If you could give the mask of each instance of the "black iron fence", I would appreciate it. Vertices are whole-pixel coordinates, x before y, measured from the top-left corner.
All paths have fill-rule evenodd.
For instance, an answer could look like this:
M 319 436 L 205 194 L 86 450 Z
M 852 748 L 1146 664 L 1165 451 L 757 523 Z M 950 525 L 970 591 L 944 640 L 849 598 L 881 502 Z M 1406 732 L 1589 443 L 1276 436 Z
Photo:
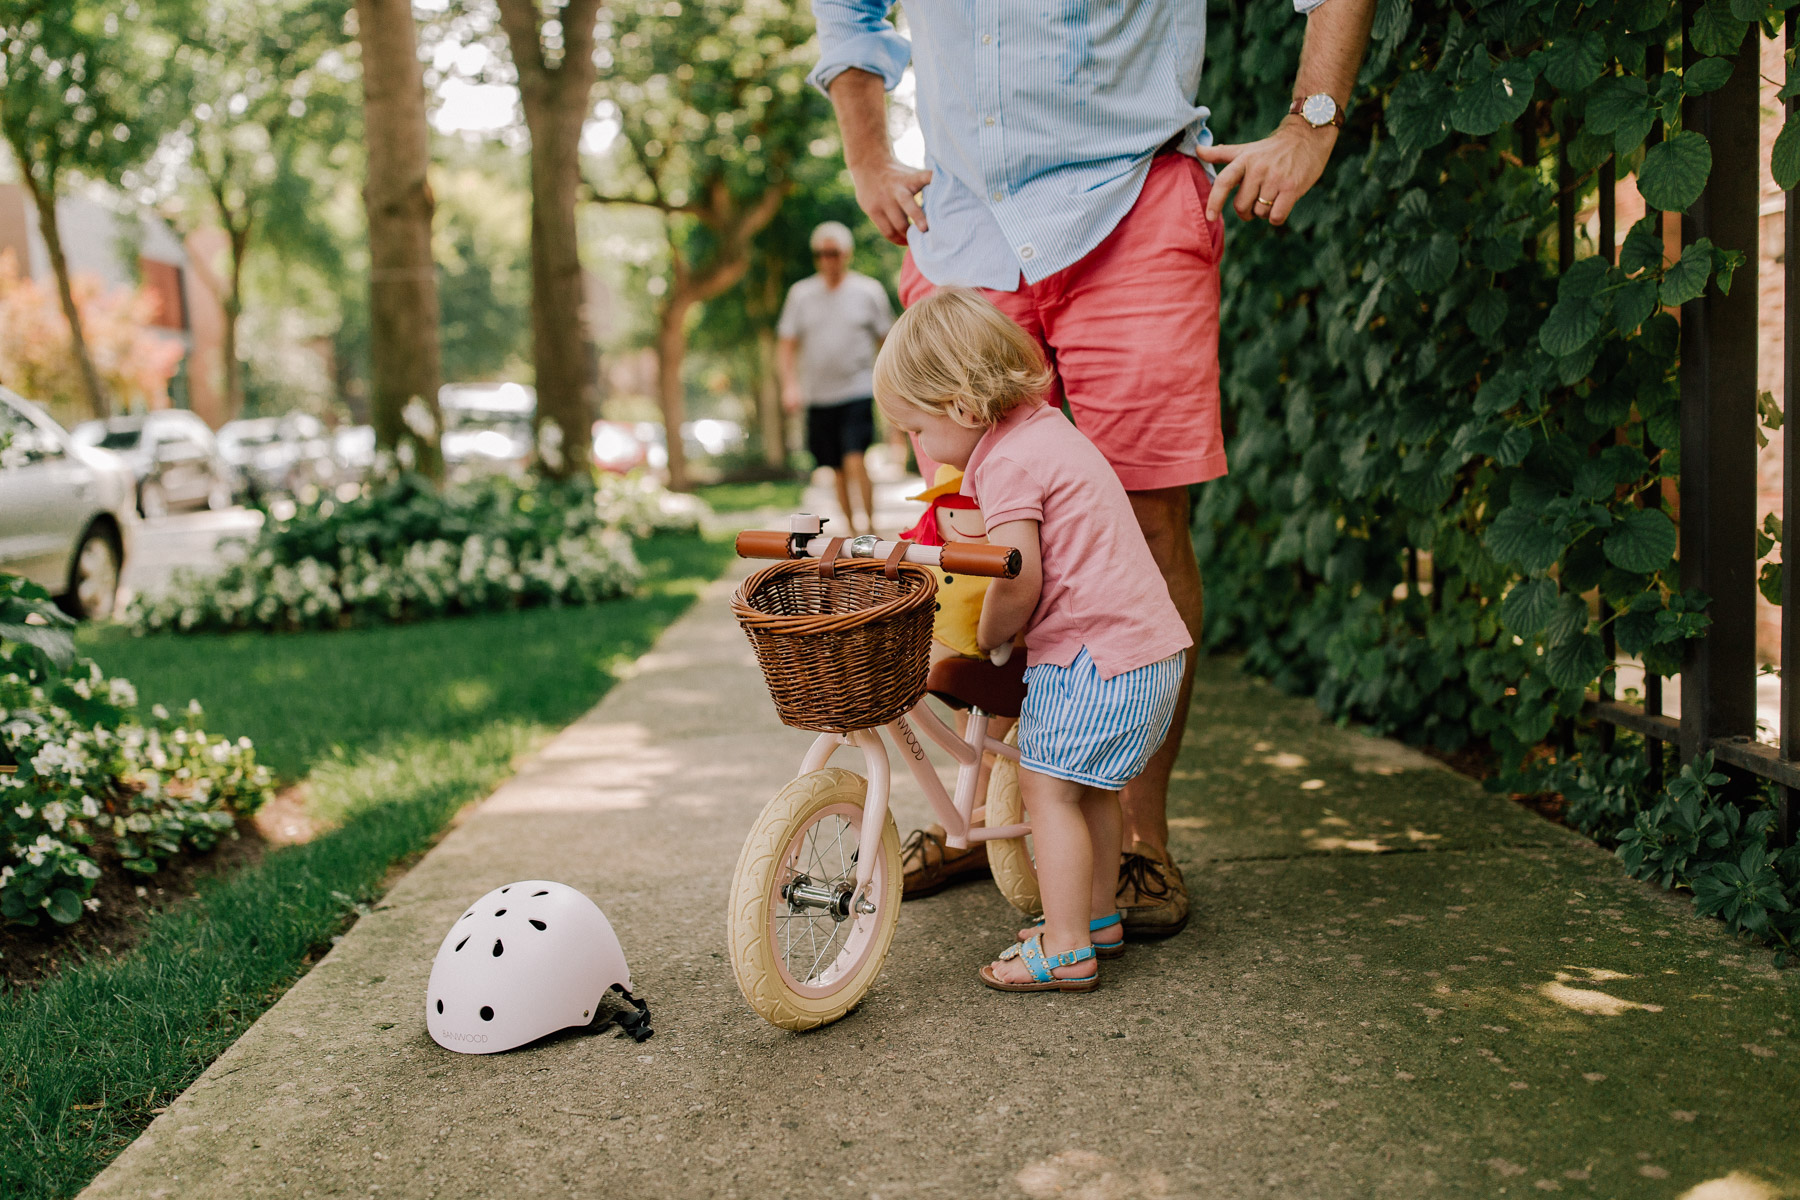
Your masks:
M 1746 254 L 1727 295 L 1713 287 L 1681 307 L 1681 466 L 1678 480 L 1681 584 L 1711 596 L 1709 632 L 1689 644 L 1682 671 L 1679 720 L 1663 714 L 1662 678 L 1647 673 L 1642 705 L 1616 700 L 1610 674 L 1590 711 L 1599 719 L 1644 735 L 1659 766 L 1662 742 L 1676 744 L 1685 760 L 1710 750 L 1718 762 L 1781 787 L 1780 836 L 1785 845 L 1800 831 L 1800 682 L 1782 672 L 1778 746 L 1758 740 L 1756 630 L 1758 491 L 1757 461 L 1759 328 L 1758 302 L 1761 38 L 1754 30 L 1740 46 L 1729 81 L 1716 91 L 1684 100 L 1682 124 L 1704 135 L 1712 147 L 1712 169 L 1704 194 L 1681 218 L 1683 244 L 1702 238 Z M 1800 282 L 1800 220 L 1789 202 L 1784 225 L 1784 405 L 1800 394 L 1800 310 L 1794 301 Z M 1800 532 L 1800 430 L 1788 428 L 1782 441 L 1784 530 Z M 1599 193 L 1600 254 L 1614 254 L 1612 166 L 1604 166 Z M 1573 249 L 1576 190 L 1566 182 L 1559 195 L 1564 267 Z M 1782 620 L 1781 665 L 1800 665 L 1800 621 Z M 1796 572 L 1783 570 L 1781 594 L 1784 614 L 1795 605 Z M 1690 33 L 1699 5 L 1688 0 L 1686 55 L 1694 54 Z M 1787 15 L 1786 46 L 1794 47 L 1796 14 Z M 1786 101 L 1790 116 L 1800 101 Z

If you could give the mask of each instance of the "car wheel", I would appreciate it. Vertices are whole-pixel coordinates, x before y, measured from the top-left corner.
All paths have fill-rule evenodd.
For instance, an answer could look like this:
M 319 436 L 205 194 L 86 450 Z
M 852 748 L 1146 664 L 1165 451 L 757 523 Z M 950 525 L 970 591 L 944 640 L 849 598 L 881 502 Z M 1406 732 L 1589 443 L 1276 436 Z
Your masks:
M 77 618 L 97 621 L 110 619 L 115 611 L 120 582 L 121 560 L 120 550 L 114 538 L 104 529 L 90 528 L 84 536 L 72 563 L 69 590 L 63 601 L 64 609 Z
M 153 480 L 146 480 L 139 487 L 138 507 L 141 514 L 146 518 L 158 518 L 167 516 L 169 511 L 167 495 L 161 485 Z

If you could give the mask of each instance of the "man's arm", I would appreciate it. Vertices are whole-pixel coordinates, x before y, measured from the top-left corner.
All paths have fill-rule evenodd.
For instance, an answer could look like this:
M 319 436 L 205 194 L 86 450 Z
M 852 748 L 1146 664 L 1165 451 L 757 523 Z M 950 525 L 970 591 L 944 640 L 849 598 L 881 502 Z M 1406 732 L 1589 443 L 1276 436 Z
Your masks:
M 781 385 L 783 405 L 789 413 L 797 412 L 804 404 L 797 373 L 798 338 L 785 336 L 778 339 L 776 356 L 778 377 Z
M 1222 165 L 1208 203 L 1208 218 L 1219 217 L 1233 189 L 1238 190 L 1234 208 L 1245 221 L 1266 216 L 1272 225 L 1282 225 L 1295 204 L 1324 173 L 1339 130 L 1333 125 L 1313 128 L 1300 115 L 1289 115 L 1267 138 L 1248 143 L 1202 147 L 1196 152 L 1202 161 Z M 1345 112 L 1365 50 L 1374 14 L 1374 0 L 1328 0 L 1307 12 L 1307 26 L 1294 95 L 1300 97 L 1326 92 Z
M 905 166 L 895 158 L 887 127 L 885 86 L 882 77 L 854 67 L 838 73 L 827 87 L 842 134 L 846 164 L 852 176 L 857 203 L 889 242 L 906 246 L 909 220 L 923 230 L 929 225 L 914 195 L 931 181 L 931 172 Z

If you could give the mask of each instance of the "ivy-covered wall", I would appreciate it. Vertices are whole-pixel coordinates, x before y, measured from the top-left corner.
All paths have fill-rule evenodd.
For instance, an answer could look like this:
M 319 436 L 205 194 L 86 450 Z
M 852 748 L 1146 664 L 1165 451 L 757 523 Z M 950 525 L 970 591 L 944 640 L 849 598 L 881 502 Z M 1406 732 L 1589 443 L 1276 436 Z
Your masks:
M 1201 489 L 1195 532 L 1207 589 L 1207 644 L 1244 651 L 1248 668 L 1316 698 L 1328 714 L 1448 750 L 1482 738 L 1515 770 L 1612 664 L 1602 632 L 1659 675 L 1678 671 L 1684 640 L 1705 629 L 1704 597 L 1679 591 L 1674 525 L 1662 481 L 1679 473 L 1678 323 L 1666 309 L 1728 284 L 1742 255 L 1701 242 L 1667 263 L 1656 213 L 1621 234 L 1616 266 L 1578 229 L 1571 268 L 1559 271 L 1557 197 L 1562 150 L 1582 204 L 1592 203 L 1607 158 L 1656 211 L 1681 212 L 1697 199 L 1713 166 L 1706 139 L 1679 126 L 1682 97 L 1722 87 L 1739 46 L 1778 14 L 1762 0 L 1713 0 L 1699 9 L 1691 36 L 1698 53 L 1682 64 L 1681 7 L 1667 0 L 1380 1 L 1369 56 L 1329 172 L 1281 230 L 1231 221 L 1225 263 L 1222 350 L 1230 475 Z M 1203 94 L 1220 141 L 1261 137 L 1285 112 L 1304 25 L 1286 0 L 1213 1 Z M 1615 838 L 1673 794 L 1643 769 L 1641 744 L 1627 737 L 1606 758 L 1560 756 L 1557 789 L 1610 805 L 1611 817 L 1582 823 Z M 1781 918 L 1783 895 L 1800 899 L 1800 858 L 1767 844 L 1767 810 L 1720 841 L 1717 854 L 1755 849 L 1767 900 L 1756 912 Z M 1712 805 L 1711 766 L 1695 762 L 1681 794 Z M 1785 137 L 1775 165 L 1783 178 L 1800 139 Z M 1691 885 L 1705 854 L 1664 881 Z

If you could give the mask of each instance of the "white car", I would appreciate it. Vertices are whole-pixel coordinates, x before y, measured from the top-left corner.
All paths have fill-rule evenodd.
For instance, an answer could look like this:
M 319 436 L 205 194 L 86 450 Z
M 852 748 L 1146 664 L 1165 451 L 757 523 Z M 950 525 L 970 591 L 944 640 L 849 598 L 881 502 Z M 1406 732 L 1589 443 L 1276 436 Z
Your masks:
M 36 405 L 0 387 L 0 570 L 20 575 L 46 588 L 72 616 L 100 620 L 111 618 L 116 605 L 121 571 L 136 530 L 136 478 L 130 466 L 110 451 L 81 445 Z

